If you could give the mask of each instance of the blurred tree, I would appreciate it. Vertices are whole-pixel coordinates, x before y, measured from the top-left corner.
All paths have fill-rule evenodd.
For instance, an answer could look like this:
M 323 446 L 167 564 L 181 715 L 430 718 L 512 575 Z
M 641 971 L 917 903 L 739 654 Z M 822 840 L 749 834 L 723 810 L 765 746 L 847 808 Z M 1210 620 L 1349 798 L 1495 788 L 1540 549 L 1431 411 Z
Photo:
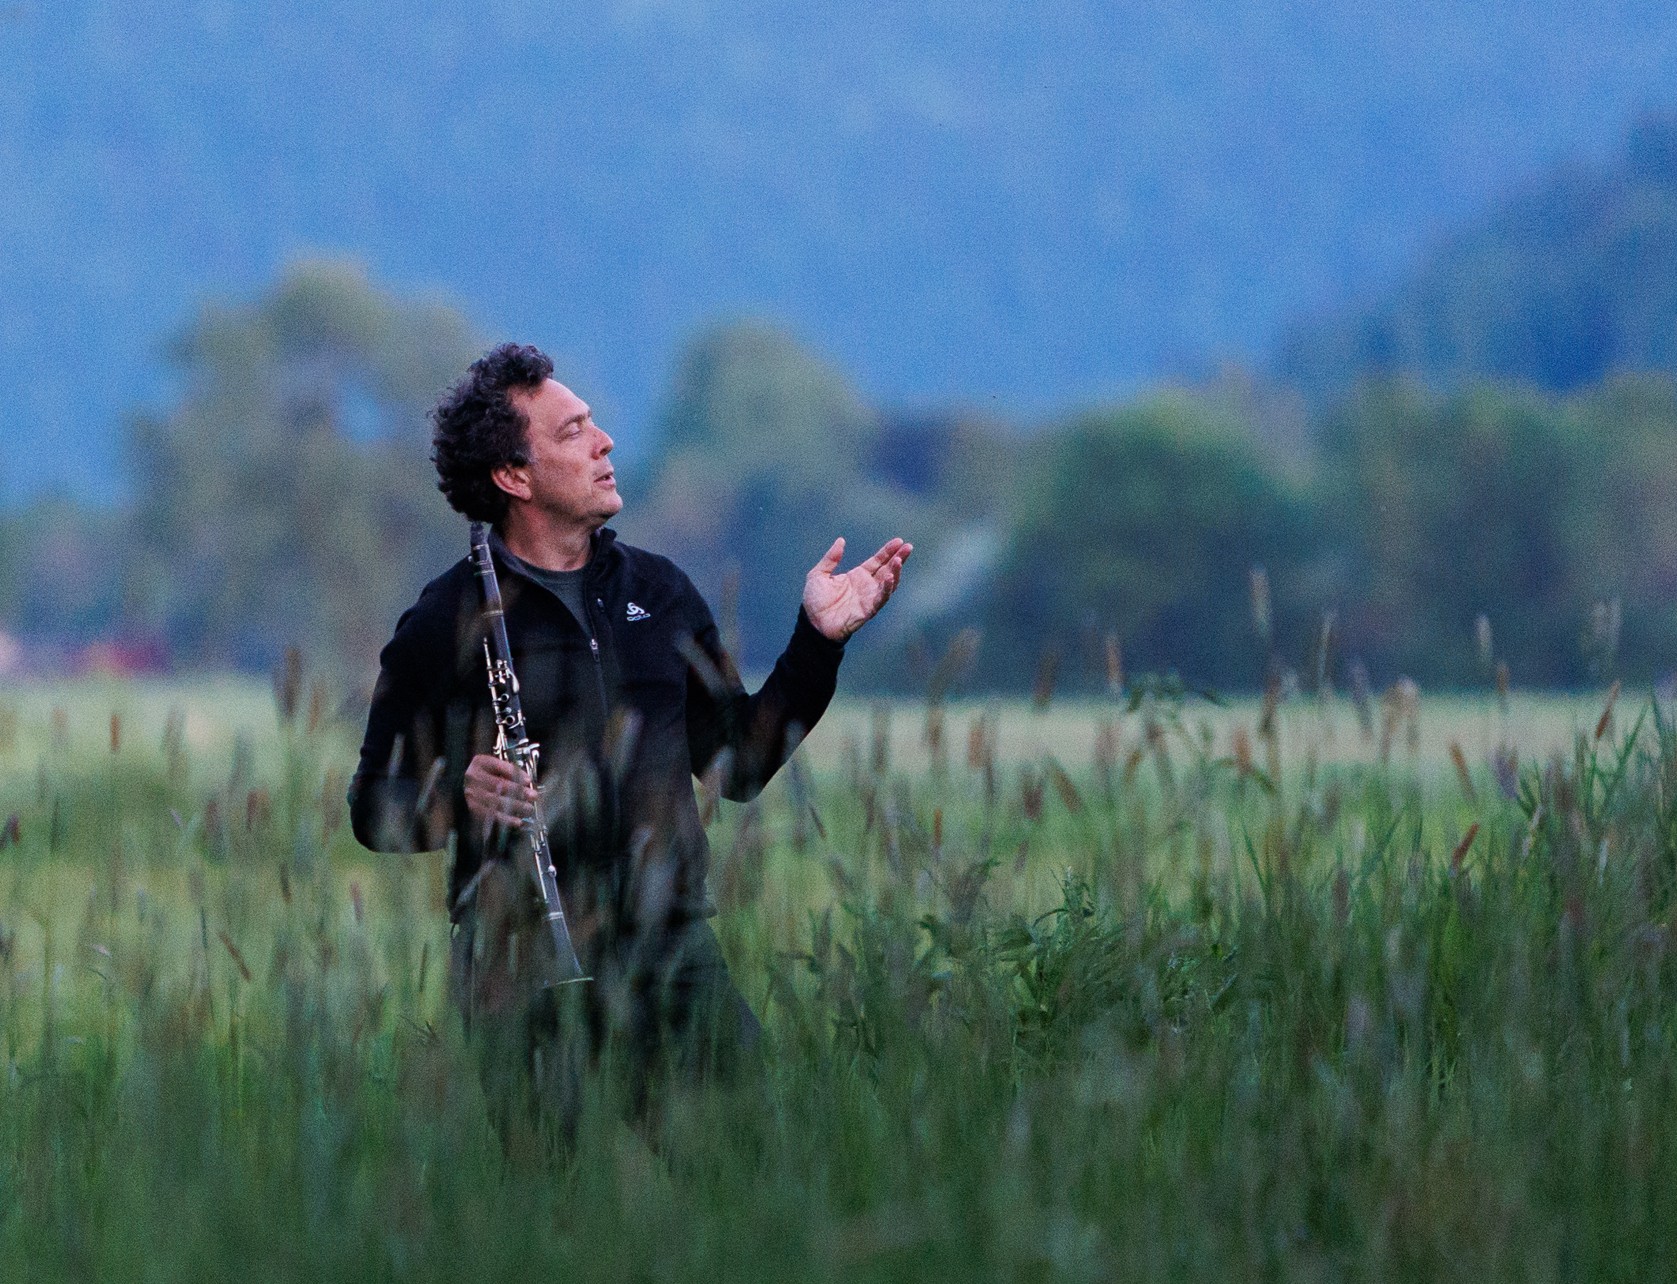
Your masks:
M 1262 564 L 1276 588 L 1278 620 L 1289 636 L 1301 616 L 1293 602 L 1306 582 L 1313 543 L 1308 498 L 1283 484 L 1241 425 L 1180 394 L 1078 418 L 1043 445 L 1039 466 L 1025 484 L 1015 525 L 985 609 L 986 638 L 981 670 L 988 679 L 1016 687 L 1027 685 L 1044 652 L 1057 651 L 1072 662 L 1064 679 L 1077 685 L 1103 674 L 1104 637 L 1114 631 L 1132 668 L 1178 669 L 1194 680 L 1249 688 L 1261 682 L 1268 656 L 1253 627 L 1248 595 L 1251 567 Z
M 910 493 L 935 510 L 934 525 L 993 517 L 1006 508 L 1017 491 L 1020 463 L 1032 451 L 1032 442 L 997 421 L 959 410 L 882 415 L 873 451 L 861 466 L 882 482 Z
M 915 501 L 895 531 L 915 543 L 914 561 L 888 611 L 862 635 L 847 662 L 848 681 L 872 688 L 909 693 L 922 692 L 952 638 L 977 623 L 1015 514 L 1022 463 L 1040 443 L 967 411 L 883 415 L 874 450 L 863 466 L 877 480 L 911 493 Z M 939 677 L 940 684 L 970 676 L 970 665 Z
M 691 343 L 678 368 L 648 474 L 631 485 L 621 527 L 627 537 L 676 558 L 719 612 L 729 613 L 728 578 L 739 574 L 738 614 L 744 663 L 759 668 L 773 661 L 790 629 L 806 573 L 837 535 L 847 539 L 846 565 L 873 552 L 886 538 L 909 528 L 920 507 L 910 491 L 869 467 L 881 444 L 881 422 L 838 373 L 777 329 L 742 322 L 710 330 Z
M 1619 658 L 1628 672 L 1646 676 L 1665 675 L 1677 662 L 1677 380 L 1662 375 L 1622 376 L 1581 394 L 1573 403 L 1582 449 L 1573 504 L 1565 532 L 1573 578 L 1584 598 L 1580 608 L 1596 601 L 1622 603 L 1623 623 Z M 1598 667 L 1612 657 L 1592 656 Z
M 1586 455 L 1584 439 L 1566 409 L 1532 393 L 1482 386 L 1445 399 L 1412 385 L 1390 383 L 1365 387 L 1329 420 L 1323 431 L 1331 525 L 1327 538 L 1347 555 L 1345 645 L 1400 670 L 1451 684 L 1475 680 L 1474 620 L 1485 613 L 1516 674 L 1524 681 L 1571 682 L 1580 677 L 1578 637 L 1590 593 L 1571 557 L 1575 523 L 1590 518 L 1578 509 L 1576 487 Z
M 130 614 L 166 635 L 181 657 L 193 663 L 265 667 L 290 643 L 299 642 L 325 661 L 365 674 L 397 615 L 425 580 L 462 554 L 465 530 L 435 489 L 425 414 L 442 387 L 461 372 L 477 350 L 465 321 L 443 305 L 396 300 L 375 289 L 358 267 L 308 262 L 288 271 L 267 296 L 247 306 L 207 306 L 171 349 L 184 386 L 180 401 L 166 417 L 138 417 L 131 426 L 129 455 L 135 479 Z
M 62 497 L 46 495 L 17 510 L 0 514 L 0 631 L 17 634 L 33 645 L 50 648 L 73 646 L 110 635 L 120 616 L 126 515 L 117 510 L 82 506 Z
M 1571 165 L 1507 202 L 1486 221 L 1442 243 L 1387 299 L 1354 315 L 1308 326 L 1287 340 L 1279 363 L 1282 376 L 1320 400 L 1342 393 L 1362 377 L 1407 374 L 1450 388 L 1485 379 L 1533 384 L 1559 393 L 1587 387 L 1620 370 L 1677 370 L 1677 114 L 1646 116 L 1629 133 L 1622 153 L 1612 164 L 1592 169 Z

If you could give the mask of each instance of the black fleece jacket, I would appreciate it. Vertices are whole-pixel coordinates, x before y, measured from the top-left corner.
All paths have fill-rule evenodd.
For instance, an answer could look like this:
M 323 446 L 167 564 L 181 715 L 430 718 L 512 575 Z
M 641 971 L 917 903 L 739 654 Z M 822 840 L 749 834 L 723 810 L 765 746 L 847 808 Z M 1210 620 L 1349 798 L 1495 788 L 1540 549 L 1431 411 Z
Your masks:
M 492 539 L 512 654 L 529 735 L 542 747 L 543 809 L 568 911 L 616 934 L 650 932 L 710 912 L 705 886 L 709 854 L 692 779 L 714 772 L 725 797 L 743 801 L 755 796 L 821 716 L 833 695 L 843 647 L 820 634 L 800 609 L 791 639 L 759 693 L 746 694 L 708 608 L 685 574 L 666 558 L 619 542 L 608 528 L 597 533 L 585 576 L 586 628 L 550 591 L 508 563 L 498 537 Z M 472 756 L 493 751 L 494 731 L 484 659 L 481 588 L 467 558 L 428 584 L 385 648 L 349 800 L 353 831 L 362 844 L 381 852 L 454 848 L 449 898 L 451 916 L 463 912 L 462 896 L 485 858 L 505 854 L 506 834 L 487 833 L 466 808 L 462 778 Z

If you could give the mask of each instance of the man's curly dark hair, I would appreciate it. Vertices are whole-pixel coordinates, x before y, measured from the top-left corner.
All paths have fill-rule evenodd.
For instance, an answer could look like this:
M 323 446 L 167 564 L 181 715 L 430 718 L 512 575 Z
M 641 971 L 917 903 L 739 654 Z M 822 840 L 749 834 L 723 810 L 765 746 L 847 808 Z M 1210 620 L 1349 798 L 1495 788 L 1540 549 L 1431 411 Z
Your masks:
M 438 486 L 452 507 L 470 519 L 499 525 L 508 510 L 508 496 L 494 482 L 490 473 L 501 464 L 528 464 L 528 419 L 509 397 L 511 389 L 537 390 L 554 371 L 553 361 L 535 346 L 504 343 L 471 364 L 466 375 L 445 393 L 431 414 L 434 431 L 431 457 L 439 476 Z

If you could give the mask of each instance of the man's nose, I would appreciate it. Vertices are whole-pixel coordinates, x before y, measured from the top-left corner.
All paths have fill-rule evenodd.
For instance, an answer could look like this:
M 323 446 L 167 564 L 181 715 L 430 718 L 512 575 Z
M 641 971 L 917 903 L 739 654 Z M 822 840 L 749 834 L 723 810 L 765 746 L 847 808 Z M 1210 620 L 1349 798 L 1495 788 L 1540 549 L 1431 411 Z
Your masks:
M 609 454 L 614 447 L 614 441 L 604 430 L 596 427 L 596 431 L 598 435 L 597 448 L 597 453 L 602 456 Z

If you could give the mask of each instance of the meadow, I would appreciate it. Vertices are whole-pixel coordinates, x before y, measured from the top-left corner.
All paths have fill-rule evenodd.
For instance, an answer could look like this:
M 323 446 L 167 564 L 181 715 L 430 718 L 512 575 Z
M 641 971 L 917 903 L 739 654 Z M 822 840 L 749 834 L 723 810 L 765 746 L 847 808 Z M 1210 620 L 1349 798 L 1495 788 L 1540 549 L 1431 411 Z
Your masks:
M 853 704 L 837 707 L 757 804 L 713 808 L 717 931 L 770 1042 L 760 1078 L 670 1096 L 649 1140 L 616 1121 L 610 1071 L 597 1076 L 570 1163 L 500 1144 L 445 988 L 444 856 L 364 853 L 348 833 L 342 797 L 359 732 L 354 706 L 307 682 L 284 692 L 234 678 L 176 683 L 87 682 L 0 688 L 0 1279 L 773 1279 L 1647 1279 L 1677 1268 L 1677 1222 L 1666 1215 L 1677 1176 L 1677 729 L 1648 694 L 1439 698 L 1401 690 L 1361 710 L 1345 697 L 1215 705 L 1162 688 L 1082 704 Z

